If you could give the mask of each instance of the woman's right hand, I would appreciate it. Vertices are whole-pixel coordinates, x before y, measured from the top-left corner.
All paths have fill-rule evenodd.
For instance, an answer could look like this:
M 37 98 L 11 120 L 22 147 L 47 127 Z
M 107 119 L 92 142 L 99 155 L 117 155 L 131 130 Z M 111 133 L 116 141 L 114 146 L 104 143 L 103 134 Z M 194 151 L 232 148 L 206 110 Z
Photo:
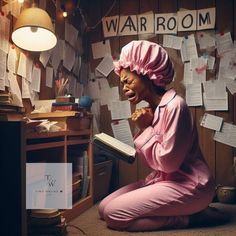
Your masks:
M 141 108 L 136 110 L 132 115 L 131 118 L 132 120 L 135 124 L 141 131 L 143 130 L 152 124 L 152 123 L 154 116 L 152 109 L 149 107 L 144 107 L 146 108 Z

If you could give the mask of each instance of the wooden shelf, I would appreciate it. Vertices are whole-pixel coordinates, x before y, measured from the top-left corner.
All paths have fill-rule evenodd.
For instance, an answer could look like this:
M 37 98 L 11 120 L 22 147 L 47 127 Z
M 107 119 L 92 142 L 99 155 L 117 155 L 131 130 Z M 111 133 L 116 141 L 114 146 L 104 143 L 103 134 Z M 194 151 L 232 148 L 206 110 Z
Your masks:
M 91 131 L 88 129 L 84 130 L 78 131 L 61 131 L 55 132 L 35 133 L 30 133 L 26 135 L 26 139 L 27 141 L 34 140 L 39 142 L 37 143 L 27 143 L 26 147 L 26 151 L 38 150 L 43 149 L 53 148 L 62 147 L 65 145 L 71 145 L 88 144 L 90 141 L 89 136 Z M 55 138 L 61 138 L 64 140 L 50 140 L 50 141 L 47 139 L 52 139 Z M 87 137 L 82 137 L 85 136 Z
M 84 139 L 82 140 L 69 140 L 67 141 L 67 145 L 73 145 L 84 144 L 88 144 L 90 141 L 90 139 Z
M 25 150 L 29 161 L 39 161 L 43 158 L 45 160 L 50 162 L 51 160 L 61 162 L 68 162 L 69 148 L 67 147 L 74 145 L 80 145 L 87 144 L 87 146 L 82 148 L 82 149 L 86 148 L 88 156 L 88 174 L 90 177 L 88 192 L 88 196 L 80 200 L 74 204 L 72 209 L 64 210 L 62 214 L 66 218 L 67 222 L 78 216 L 80 214 L 93 205 L 93 188 L 92 186 L 93 182 L 92 178 L 93 174 L 92 172 L 93 170 L 92 166 L 93 164 L 91 139 L 92 132 L 91 129 L 86 129 L 82 130 L 74 131 L 70 130 L 66 130 L 55 132 L 35 133 L 37 132 L 26 134 L 26 145 Z M 78 150 L 80 150 L 80 146 L 78 146 Z
M 64 147 L 65 143 L 65 141 L 59 141 L 57 142 L 44 143 L 34 144 L 30 144 L 26 145 L 26 151 L 40 150 L 44 149 L 53 148 L 60 147 Z
M 84 198 L 82 199 L 74 204 L 73 203 L 73 208 L 71 209 L 66 210 L 62 212 L 62 215 L 69 221 L 73 219 L 84 212 L 85 211 L 93 205 L 93 199 L 91 195 Z
M 32 139 L 49 138 L 53 137 L 68 136 L 75 136 L 90 135 L 91 130 L 89 129 L 84 129 L 86 130 L 76 131 L 66 130 L 64 131 L 50 132 L 39 133 L 35 132 L 26 134 L 26 139 Z

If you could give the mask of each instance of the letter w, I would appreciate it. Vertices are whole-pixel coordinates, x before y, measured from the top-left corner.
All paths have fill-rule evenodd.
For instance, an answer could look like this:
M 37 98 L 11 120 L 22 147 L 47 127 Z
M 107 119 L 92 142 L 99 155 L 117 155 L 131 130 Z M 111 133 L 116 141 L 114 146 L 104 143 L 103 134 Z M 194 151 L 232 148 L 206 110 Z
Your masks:
M 115 18 L 107 20 L 106 21 L 106 26 L 108 33 L 109 31 L 110 33 L 111 27 L 113 31 L 116 32 L 117 32 L 118 20 L 118 18 L 114 19 Z

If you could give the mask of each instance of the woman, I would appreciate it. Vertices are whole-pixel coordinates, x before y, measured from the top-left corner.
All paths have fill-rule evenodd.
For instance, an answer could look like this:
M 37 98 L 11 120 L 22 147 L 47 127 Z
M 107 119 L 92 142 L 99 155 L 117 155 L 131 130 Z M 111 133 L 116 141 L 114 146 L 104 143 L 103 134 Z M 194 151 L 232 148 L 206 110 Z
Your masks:
M 184 100 L 172 89 L 167 90 L 166 87 L 173 79 L 174 75 L 174 69 L 166 51 L 160 45 L 147 41 L 132 41 L 124 47 L 122 49 L 119 61 L 115 63 L 115 72 L 120 76 L 120 80 L 125 95 L 132 104 L 136 104 L 143 100 L 149 103 L 149 107 L 138 109 L 132 114 L 132 120 L 140 130 L 134 137 L 134 142 L 138 157 L 142 159 L 153 171 L 146 179 L 126 186 L 114 192 L 105 198 L 99 205 L 99 211 L 100 217 L 106 221 L 108 227 L 118 230 L 137 231 L 146 231 L 167 228 L 183 228 L 189 226 L 197 226 L 204 223 L 207 225 L 227 220 L 224 216 L 214 209 L 207 207 L 212 200 L 215 190 L 215 183 L 207 165 L 204 160 L 199 146 L 197 132 L 190 112 Z

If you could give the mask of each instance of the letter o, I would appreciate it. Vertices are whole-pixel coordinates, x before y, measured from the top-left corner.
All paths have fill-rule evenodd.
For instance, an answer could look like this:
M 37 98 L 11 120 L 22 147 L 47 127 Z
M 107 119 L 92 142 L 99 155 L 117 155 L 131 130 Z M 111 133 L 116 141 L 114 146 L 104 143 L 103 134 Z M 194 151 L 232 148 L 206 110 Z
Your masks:
M 188 14 L 184 16 L 181 22 L 183 28 L 190 28 L 192 26 L 193 22 L 193 16 L 190 14 Z M 184 22 L 187 17 L 190 17 L 190 24 L 187 26 L 184 25 Z
M 173 30 L 176 26 L 177 23 L 175 18 L 173 17 L 169 18 L 169 19 L 167 23 L 167 27 L 169 30 Z M 173 25 L 171 28 L 172 23 Z

